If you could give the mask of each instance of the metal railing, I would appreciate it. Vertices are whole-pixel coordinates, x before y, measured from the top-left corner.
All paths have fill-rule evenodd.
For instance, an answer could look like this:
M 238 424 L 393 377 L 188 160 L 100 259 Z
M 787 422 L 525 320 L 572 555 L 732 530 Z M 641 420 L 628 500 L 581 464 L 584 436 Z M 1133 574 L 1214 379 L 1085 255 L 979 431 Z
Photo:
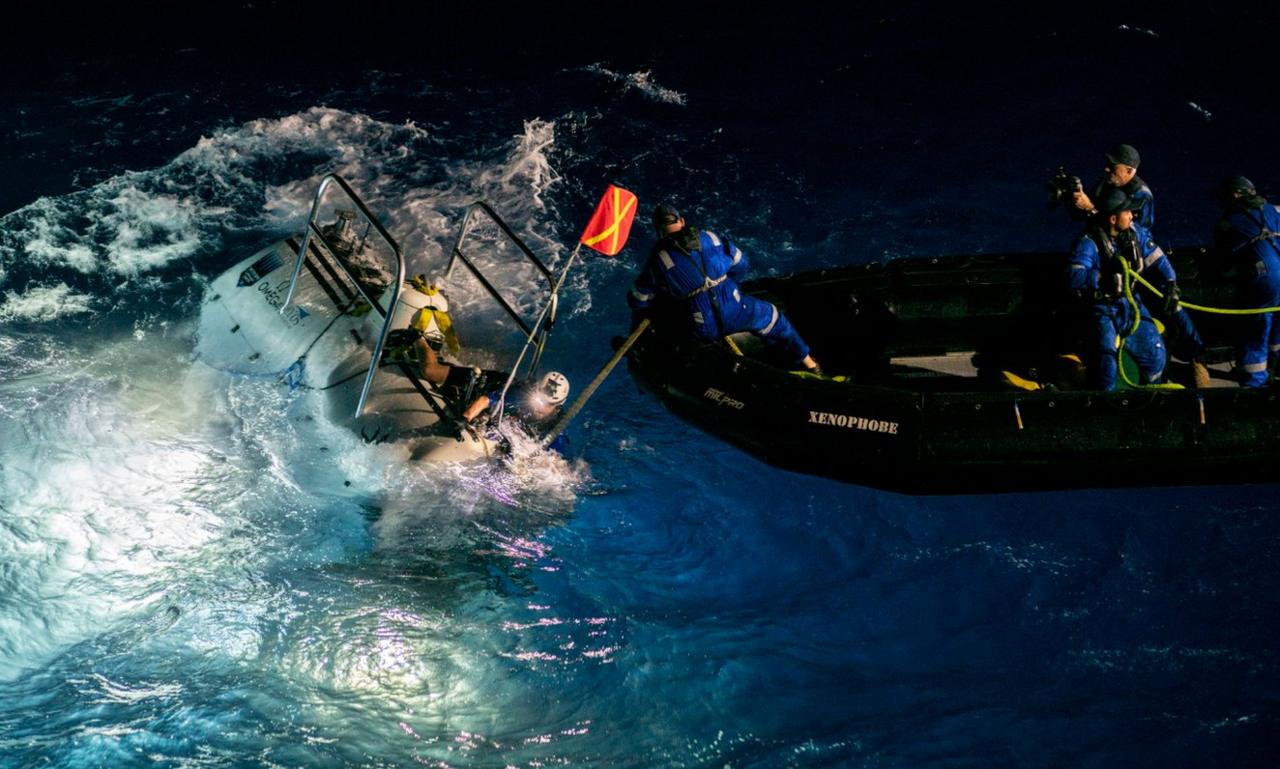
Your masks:
M 489 205 L 481 201 L 475 201 L 466 211 L 459 234 L 451 251 L 451 257 L 446 270 L 446 279 L 451 278 L 456 265 L 462 263 L 485 290 L 519 327 L 530 341 L 536 335 L 541 335 L 528 370 L 536 372 L 546 339 L 555 320 L 556 296 L 554 290 L 554 278 L 551 272 Z M 547 282 L 549 293 L 549 313 L 546 309 L 531 326 L 488 279 L 462 248 L 473 227 L 473 221 L 477 213 L 482 213 L 494 223 L 501 231 L 523 254 L 526 260 L 533 265 Z M 512 377 L 517 373 L 513 368 Z
M 334 260 L 370 307 L 382 315 L 384 319 L 373 353 L 355 413 L 357 418 L 363 413 L 371 386 L 382 356 L 405 276 L 405 266 L 400 246 L 365 205 L 346 181 L 336 174 L 329 174 L 323 178 L 315 194 L 287 294 L 279 312 L 289 307 L 294 296 L 313 233 L 332 250 L 317 222 L 322 199 L 329 186 L 336 183 L 350 201 L 391 248 L 396 260 L 396 276 L 392 284 L 389 306 L 384 309 L 375 298 L 369 295 L 363 282 L 354 276 L 343 259 Z

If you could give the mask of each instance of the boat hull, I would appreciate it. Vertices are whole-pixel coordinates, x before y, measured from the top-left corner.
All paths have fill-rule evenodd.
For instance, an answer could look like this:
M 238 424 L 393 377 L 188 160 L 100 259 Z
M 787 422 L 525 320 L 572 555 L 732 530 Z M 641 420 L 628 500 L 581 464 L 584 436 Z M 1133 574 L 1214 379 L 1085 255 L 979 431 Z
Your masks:
M 679 331 L 659 324 L 630 350 L 631 375 L 676 415 L 771 464 L 791 470 L 904 493 L 981 493 L 1074 488 L 1267 482 L 1280 459 L 1280 405 L 1273 390 L 1230 387 L 1203 390 L 1033 391 L 1002 389 L 959 380 L 934 388 L 838 381 L 789 372 L 756 357 L 738 355 L 727 344 L 691 345 Z M 843 360 L 844 364 L 910 350 L 943 354 L 995 345 L 1001 337 L 997 313 L 972 325 L 925 336 L 902 328 L 915 309 L 913 291 L 880 276 L 869 289 L 864 270 L 853 270 L 748 284 L 753 293 L 802 310 L 794 314 L 806 320 L 821 308 L 805 298 L 819 285 L 826 296 L 855 297 L 860 312 L 887 330 L 883 336 L 843 321 L 846 348 L 867 347 Z M 815 352 L 822 361 L 841 360 L 832 347 L 839 339 L 818 333 Z M 1007 323 L 1026 314 L 1022 293 L 999 306 Z M 973 294 L 953 284 L 951 292 L 963 310 L 974 305 Z M 1005 289 L 1017 293 L 1031 286 L 1015 268 Z M 914 319 L 927 327 L 946 323 L 947 317 L 920 312 Z M 990 282 L 981 291 L 994 295 Z

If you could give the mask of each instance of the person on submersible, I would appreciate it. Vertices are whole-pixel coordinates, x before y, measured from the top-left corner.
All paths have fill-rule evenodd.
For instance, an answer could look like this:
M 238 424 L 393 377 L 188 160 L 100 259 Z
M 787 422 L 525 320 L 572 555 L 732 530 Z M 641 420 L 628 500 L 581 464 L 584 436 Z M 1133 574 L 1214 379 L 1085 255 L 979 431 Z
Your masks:
M 546 434 L 557 424 L 570 390 L 570 383 L 565 375 L 555 370 L 544 375 L 535 385 L 519 384 L 509 389 L 504 400 L 501 387 L 481 395 L 470 403 L 462 413 L 462 419 L 469 425 L 478 424 L 484 416 L 492 417 L 492 407 L 500 401 L 504 402 L 503 415 L 516 421 L 529 436 L 539 438 Z M 484 384 L 484 372 L 443 362 L 424 336 L 418 335 L 402 356 L 402 360 L 417 362 L 419 378 L 436 385 L 446 388 L 447 392 L 458 393 L 470 390 L 476 382 Z M 562 431 L 548 446 L 563 455 L 568 447 L 568 438 Z
M 523 384 L 514 386 L 508 391 L 504 400 L 500 389 L 481 395 L 464 410 L 462 417 L 471 425 L 485 416 L 493 417 L 493 409 L 501 400 L 504 404 L 503 414 L 519 423 L 524 431 L 532 437 L 540 438 L 548 433 L 557 423 L 563 411 L 570 389 L 570 384 L 565 374 L 551 370 L 532 385 Z M 548 446 L 563 455 L 568 447 L 567 435 L 562 431 Z
M 1087 321 L 1090 382 L 1097 389 L 1114 390 L 1118 384 L 1119 366 L 1118 353 L 1121 337 L 1125 340 L 1125 349 L 1137 364 L 1142 385 L 1161 382 L 1167 360 L 1165 345 L 1147 309 L 1134 291 L 1124 292 L 1125 262 L 1131 272 L 1156 276 L 1152 283 L 1160 287 L 1165 297 L 1165 311 L 1169 316 L 1179 312 L 1176 273 L 1163 252 L 1145 229 L 1133 222 L 1136 202 L 1120 188 L 1111 188 L 1095 204 L 1096 212 L 1074 246 L 1068 277 L 1069 288 L 1078 296 L 1089 301 Z M 1199 361 L 1191 361 L 1196 387 L 1208 386 L 1208 371 Z
M 676 209 L 663 202 L 653 211 L 652 222 L 659 239 L 651 251 L 627 298 L 635 322 L 652 312 L 655 301 L 664 299 L 688 319 L 688 326 L 694 338 L 709 342 L 740 331 L 748 331 L 782 350 L 790 365 L 801 367 L 811 373 L 821 375 L 821 370 L 806 344 L 785 315 L 770 303 L 741 293 L 736 282 L 746 276 L 748 261 L 735 244 L 711 231 L 699 232 L 689 227 Z

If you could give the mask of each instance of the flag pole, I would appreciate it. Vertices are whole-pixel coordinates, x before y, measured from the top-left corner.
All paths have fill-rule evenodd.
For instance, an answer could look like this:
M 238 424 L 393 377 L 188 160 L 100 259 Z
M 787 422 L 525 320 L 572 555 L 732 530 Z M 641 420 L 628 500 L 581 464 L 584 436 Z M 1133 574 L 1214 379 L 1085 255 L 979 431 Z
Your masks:
M 528 339 L 517 358 L 499 396 L 494 423 L 500 428 L 507 395 L 526 355 L 541 328 L 545 339 L 543 325 L 552 309 L 557 306 L 559 293 L 584 244 L 608 256 L 616 255 L 625 244 L 638 203 L 634 194 L 614 184 L 609 184 L 592 217 L 553 286 L 550 299 L 530 331 Z M 611 236 L 611 241 L 605 246 L 597 245 Z
M 581 249 L 580 241 L 575 247 L 552 288 L 550 300 L 543 308 L 514 364 L 501 392 L 494 412 L 496 416 L 495 424 L 500 427 L 508 391 L 513 383 L 523 360 L 552 306 L 556 304 L 559 291 L 563 285 L 571 268 L 576 260 Z

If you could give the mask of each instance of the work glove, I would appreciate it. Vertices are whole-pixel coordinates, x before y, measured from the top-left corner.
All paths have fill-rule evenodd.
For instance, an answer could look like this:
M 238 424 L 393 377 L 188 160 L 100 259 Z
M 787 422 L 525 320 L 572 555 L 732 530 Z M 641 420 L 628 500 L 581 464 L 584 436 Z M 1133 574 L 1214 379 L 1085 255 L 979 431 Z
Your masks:
M 1171 315 L 1179 311 L 1180 307 L 1180 290 L 1175 282 L 1170 282 L 1163 288 L 1164 300 L 1164 311 L 1166 315 Z

